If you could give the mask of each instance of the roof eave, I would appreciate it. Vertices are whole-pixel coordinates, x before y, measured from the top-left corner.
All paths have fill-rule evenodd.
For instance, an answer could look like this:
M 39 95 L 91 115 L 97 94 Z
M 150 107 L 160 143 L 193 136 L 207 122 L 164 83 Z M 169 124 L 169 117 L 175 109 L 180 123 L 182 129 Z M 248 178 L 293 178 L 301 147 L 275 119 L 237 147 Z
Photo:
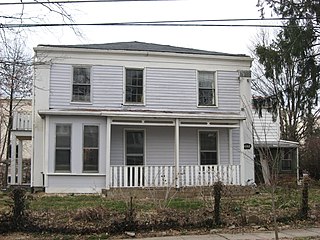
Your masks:
M 44 52 L 70 52 L 75 53 L 79 52 L 84 53 L 94 53 L 101 54 L 106 53 L 110 54 L 129 55 L 127 54 L 133 55 L 156 56 L 161 56 L 178 57 L 185 56 L 183 57 L 196 58 L 215 59 L 228 60 L 247 61 L 251 62 L 253 60 L 251 57 L 244 55 L 231 55 L 225 54 L 227 55 L 219 54 L 206 54 L 176 53 L 169 52 L 147 51 L 143 51 L 121 50 L 117 50 L 95 49 L 79 48 L 63 47 L 59 47 L 41 46 L 41 45 L 34 48 L 34 51 L 37 52 L 43 51 Z

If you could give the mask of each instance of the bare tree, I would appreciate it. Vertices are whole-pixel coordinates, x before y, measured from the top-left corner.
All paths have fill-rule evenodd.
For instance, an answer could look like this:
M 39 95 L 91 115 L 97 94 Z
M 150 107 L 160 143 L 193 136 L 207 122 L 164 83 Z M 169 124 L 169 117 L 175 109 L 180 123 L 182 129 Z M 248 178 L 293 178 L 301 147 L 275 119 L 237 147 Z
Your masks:
M 7 184 L 8 167 L 10 156 L 11 133 L 13 121 L 13 114 L 16 108 L 19 107 L 22 100 L 31 97 L 32 81 L 32 57 L 25 52 L 25 45 L 17 35 L 15 38 L 2 44 L 2 50 L 0 53 L 0 79 L 1 83 L 0 88 L 0 95 L 2 100 L 1 113 L 1 129 L 3 132 L 0 147 L 0 157 L 1 161 L 4 165 L 4 171 L 3 182 L 4 188 Z

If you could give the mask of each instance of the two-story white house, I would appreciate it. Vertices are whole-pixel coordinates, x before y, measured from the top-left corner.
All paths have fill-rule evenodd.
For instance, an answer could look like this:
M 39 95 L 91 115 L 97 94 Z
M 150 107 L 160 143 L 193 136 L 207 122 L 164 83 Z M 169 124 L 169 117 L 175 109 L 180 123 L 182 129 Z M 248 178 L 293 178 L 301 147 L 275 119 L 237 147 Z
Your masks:
M 245 55 L 230 54 L 139 42 L 123 42 L 118 43 L 79 45 L 40 45 L 35 48 L 35 68 L 33 110 L 33 140 L 32 187 L 45 187 L 47 193 L 96 193 L 104 189 L 128 187 L 167 187 L 204 186 L 220 180 L 226 184 L 245 185 L 248 179 L 254 179 L 253 148 L 243 146 L 253 146 L 252 131 L 250 77 L 251 58 Z

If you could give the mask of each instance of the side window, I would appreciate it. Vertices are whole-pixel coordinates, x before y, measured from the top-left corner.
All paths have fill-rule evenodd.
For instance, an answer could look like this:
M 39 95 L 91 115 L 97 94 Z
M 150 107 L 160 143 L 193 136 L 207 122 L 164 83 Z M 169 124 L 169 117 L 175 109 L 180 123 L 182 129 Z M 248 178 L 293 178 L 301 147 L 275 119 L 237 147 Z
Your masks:
M 90 80 L 90 67 L 82 67 L 74 66 L 73 69 L 73 75 L 72 94 L 72 101 L 75 102 L 90 102 L 91 78 Z
M 201 106 L 216 106 L 216 91 L 215 87 L 216 83 L 215 84 L 216 78 L 216 74 L 215 72 L 205 71 L 199 71 L 198 74 L 198 105 Z
M 125 135 L 126 141 L 125 139 L 126 147 L 126 165 L 143 165 L 144 163 L 144 131 L 142 130 L 127 130 L 125 131 Z
M 216 165 L 218 162 L 217 147 L 218 149 L 217 142 L 217 132 L 213 131 L 200 131 L 199 134 L 199 148 L 200 154 L 199 152 L 200 158 L 200 165 Z
M 98 172 L 99 152 L 99 127 L 94 125 L 85 125 L 83 129 L 83 171 L 86 172 Z
M 284 171 L 291 171 L 292 169 L 293 153 L 293 149 L 289 148 L 285 148 L 283 151 L 283 158 L 281 162 L 281 169 Z
M 55 171 L 58 172 L 70 172 L 71 168 L 70 169 L 71 149 L 71 124 L 57 124 L 56 127 L 56 134 L 55 155 Z
M 126 69 L 125 82 L 126 80 L 125 87 L 125 103 L 144 103 L 144 99 L 143 92 L 144 92 L 143 87 L 143 79 L 144 75 L 142 69 Z

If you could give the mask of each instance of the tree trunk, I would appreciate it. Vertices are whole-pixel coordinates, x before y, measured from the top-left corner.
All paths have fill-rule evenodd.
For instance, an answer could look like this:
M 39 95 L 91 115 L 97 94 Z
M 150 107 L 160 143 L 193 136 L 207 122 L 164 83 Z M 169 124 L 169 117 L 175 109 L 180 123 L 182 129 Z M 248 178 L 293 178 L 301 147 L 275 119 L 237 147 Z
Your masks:
M 271 177 L 269 165 L 268 160 L 264 153 L 262 152 L 264 151 L 259 150 L 260 160 L 261 167 L 262 171 L 263 179 L 264 179 L 264 183 L 269 186 L 271 185 Z

